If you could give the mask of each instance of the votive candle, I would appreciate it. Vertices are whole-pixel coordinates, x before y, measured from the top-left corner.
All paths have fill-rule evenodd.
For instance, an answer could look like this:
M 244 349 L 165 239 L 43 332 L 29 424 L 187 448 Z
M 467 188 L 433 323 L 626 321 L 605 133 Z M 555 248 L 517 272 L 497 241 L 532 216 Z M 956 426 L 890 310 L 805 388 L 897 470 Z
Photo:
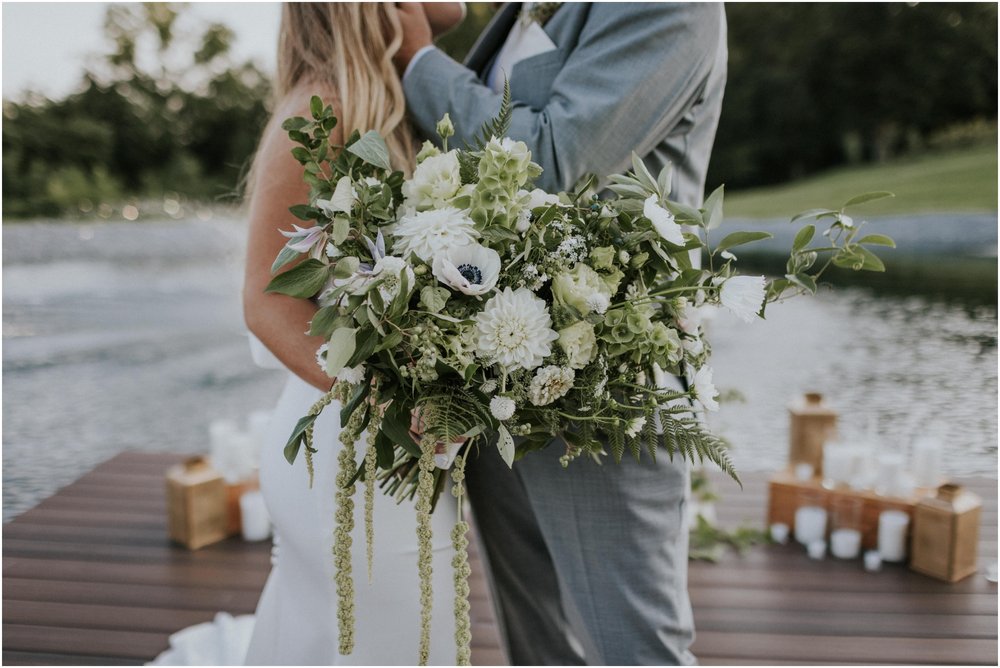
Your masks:
M 906 559 L 906 540 L 909 521 L 909 514 L 896 510 L 887 510 L 880 513 L 878 528 L 878 551 L 882 561 L 893 562 L 900 562 Z

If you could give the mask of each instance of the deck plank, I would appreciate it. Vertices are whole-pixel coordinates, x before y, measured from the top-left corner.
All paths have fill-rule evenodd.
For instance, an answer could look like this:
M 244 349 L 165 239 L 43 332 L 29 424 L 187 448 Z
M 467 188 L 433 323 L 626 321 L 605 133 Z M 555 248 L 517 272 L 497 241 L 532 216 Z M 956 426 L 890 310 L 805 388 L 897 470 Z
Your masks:
M 136 665 L 150 660 L 167 646 L 169 633 L 212 618 L 221 610 L 235 615 L 252 613 L 269 570 L 269 543 L 252 544 L 233 539 L 193 552 L 171 545 L 166 537 L 164 469 L 182 460 L 184 455 L 129 452 L 116 456 L 3 527 L 3 663 L 11 665 Z M 810 561 L 798 546 L 767 546 L 752 549 L 745 555 L 726 554 L 719 563 L 691 562 L 689 583 L 698 634 L 693 650 L 703 665 L 997 664 L 997 586 L 977 575 L 953 585 L 922 577 L 899 565 L 887 565 L 881 573 L 865 573 L 858 562 Z M 470 549 L 473 659 L 476 665 L 499 665 L 506 662 L 475 543 Z M 712 478 L 722 497 L 716 511 L 722 524 L 763 526 L 767 492 L 767 475 L 744 474 L 744 491 L 720 476 Z M 960 481 L 984 499 L 979 557 L 996 558 L 997 480 L 978 478 Z

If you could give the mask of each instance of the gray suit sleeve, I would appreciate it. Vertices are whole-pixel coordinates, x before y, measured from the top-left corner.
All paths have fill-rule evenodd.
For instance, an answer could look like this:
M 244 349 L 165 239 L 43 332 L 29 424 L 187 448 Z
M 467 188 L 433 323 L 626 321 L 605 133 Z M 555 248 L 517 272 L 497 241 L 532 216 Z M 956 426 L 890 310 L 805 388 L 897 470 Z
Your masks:
M 568 189 L 586 172 L 604 176 L 624 169 L 633 150 L 644 156 L 665 138 L 697 101 L 715 61 L 724 23 L 722 4 L 594 3 L 577 41 L 555 81 L 546 107 L 537 109 L 515 102 L 509 136 L 527 142 L 535 161 L 546 170 L 536 185 L 550 191 Z M 435 49 L 420 60 L 403 83 L 412 119 L 423 134 L 433 136 L 436 121 L 448 111 L 455 124 L 459 143 L 469 140 L 499 109 L 501 97 L 479 81 L 474 73 Z

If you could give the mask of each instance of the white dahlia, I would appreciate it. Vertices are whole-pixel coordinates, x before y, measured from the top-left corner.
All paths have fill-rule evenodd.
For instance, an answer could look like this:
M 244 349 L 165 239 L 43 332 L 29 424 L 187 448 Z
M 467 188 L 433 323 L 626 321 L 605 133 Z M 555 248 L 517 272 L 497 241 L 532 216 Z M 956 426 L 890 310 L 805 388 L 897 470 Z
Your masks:
M 413 213 L 402 217 L 394 227 L 393 232 L 395 239 L 393 251 L 402 255 L 415 254 L 422 260 L 430 264 L 439 253 L 454 247 L 467 245 L 475 241 L 479 236 L 472 221 L 464 212 L 452 207 Z
M 724 282 L 720 291 L 720 301 L 724 307 L 745 322 L 750 323 L 756 318 L 765 297 L 766 283 L 764 276 L 734 276 Z
M 365 368 L 363 363 L 354 367 L 344 367 L 337 375 L 337 380 L 353 385 L 361 383 L 365 376 Z
M 572 389 L 575 376 L 573 368 L 550 365 L 539 370 L 531 381 L 528 391 L 530 401 L 537 406 L 547 405 L 564 396 Z
M 477 349 L 479 356 L 510 370 L 521 368 L 530 370 L 538 367 L 551 352 L 551 343 L 559 337 L 551 327 L 551 318 L 544 301 L 524 287 L 514 290 L 508 288 L 489 299 L 484 308 L 476 317 Z
M 466 295 L 479 296 L 484 295 L 492 291 L 496 285 L 501 267 L 500 255 L 494 250 L 474 243 L 468 245 L 455 247 L 437 255 L 433 262 L 433 274 L 443 284 Z

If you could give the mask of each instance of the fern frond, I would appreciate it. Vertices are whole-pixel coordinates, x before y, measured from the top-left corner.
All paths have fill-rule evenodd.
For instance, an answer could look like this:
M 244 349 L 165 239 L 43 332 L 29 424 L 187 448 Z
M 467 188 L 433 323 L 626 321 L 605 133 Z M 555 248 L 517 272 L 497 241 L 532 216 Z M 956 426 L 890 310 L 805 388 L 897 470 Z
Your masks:
M 615 428 L 608 435 L 609 439 L 609 443 L 612 453 L 612 455 L 616 463 L 620 463 L 624 452 L 625 444 L 625 438 L 622 430 Z
M 742 487 L 742 483 L 737 474 L 728 453 L 728 445 L 725 440 L 705 429 L 700 422 L 694 419 L 679 420 L 670 416 L 661 414 L 664 428 L 664 436 L 668 443 L 672 443 L 685 459 L 692 463 L 696 461 L 701 462 L 707 460 L 713 463 Z
M 468 150 L 483 150 L 492 137 L 501 138 L 506 136 L 510 126 L 512 115 L 511 116 L 512 107 L 509 80 L 505 78 L 501 106 L 497 116 L 485 122 L 480 129 L 478 134 L 473 137 L 472 142 L 467 144 Z

